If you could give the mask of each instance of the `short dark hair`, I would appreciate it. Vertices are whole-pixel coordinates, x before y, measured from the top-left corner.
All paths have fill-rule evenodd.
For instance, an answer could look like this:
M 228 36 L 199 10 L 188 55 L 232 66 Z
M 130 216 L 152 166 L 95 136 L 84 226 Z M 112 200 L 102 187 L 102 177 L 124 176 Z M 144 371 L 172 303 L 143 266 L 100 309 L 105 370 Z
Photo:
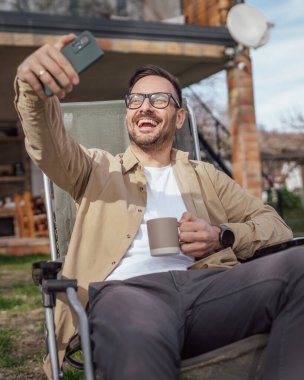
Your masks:
M 129 87 L 128 92 L 131 93 L 132 89 L 138 80 L 147 76 L 157 76 L 162 77 L 168 80 L 173 86 L 176 92 L 178 99 L 177 99 L 179 104 L 181 105 L 182 103 L 182 94 L 180 85 L 179 80 L 167 71 L 164 69 L 158 66 L 150 64 L 148 64 L 137 69 L 132 76 L 129 81 Z

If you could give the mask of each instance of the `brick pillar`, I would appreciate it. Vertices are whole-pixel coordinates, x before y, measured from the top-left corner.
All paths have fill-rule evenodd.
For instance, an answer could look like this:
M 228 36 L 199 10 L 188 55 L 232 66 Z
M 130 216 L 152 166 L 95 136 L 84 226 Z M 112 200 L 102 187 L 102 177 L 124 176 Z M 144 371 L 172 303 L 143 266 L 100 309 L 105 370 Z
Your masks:
M 207 25 L 206 3 L 207 0 L 183 0 L 183 6 L 186 23 L 193 24 Z
M 234 178 L 240 185 L 248 190 L 253 196 L 261 197 L 262 187 L 261 168 L 261 164 L 256 125 L 254 107 L 252 68 L 249 53 L 242 55 L 237 55 L 234 61 L 235 65 L 227 70 L 230 118 L 232 145 L 232 165 Z
M 232 0 L 183 0 L 183 6 L 185 18 L 187 23 L 214 26 L 218 26 L 225 25 L 227 13 L 232 5 Z
M 261 166 L 256 127 L 254 110 L 253 87 L 251 65 L 249 54 L 243 56 L 237 56 L 235 59 L 235 65 L 227 70 L 230 114 L 231 124 L 232 148 L 232 167 L 235 180 L 252 194 L 261 198 Z M 184 13 L 187 23 L 215 26 L 224 25 L 226 24 L 227 13 L 233 4 L 233 0 L 183 0 Z M 237 63 L 245 64 L 245 69 L 239 69 Z
M 220 0 L 218 1 L 219 5 L 218 11 L 219 15 L 219 25 L 223 25 L 222 26 L 226 25 L 226 21 L 228 12 L 233 5 L 233 0 Z

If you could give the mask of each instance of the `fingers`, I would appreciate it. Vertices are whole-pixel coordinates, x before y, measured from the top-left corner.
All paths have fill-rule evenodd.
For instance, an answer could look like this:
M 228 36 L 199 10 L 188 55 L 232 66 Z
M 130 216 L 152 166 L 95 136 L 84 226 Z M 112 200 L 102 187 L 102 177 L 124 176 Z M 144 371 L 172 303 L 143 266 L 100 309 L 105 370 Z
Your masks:
M 188 256 L 192 257 L 201 258 L 206 256 L 213 252 L 214 252 L 214 245 L 213 241 L 209 240 L 204 240 L 206 241 L 195 241 L 187 243 L 188 242 L 183 242 L 180 247 L 182 253 Z
M 185 254 L 189 256 L 198 257 L 203 257 L 217 249 L 219 245 L 218 233 L 214 229 L 215 227 L 210 225 L 209 223 L 202 219 L 196 217 L 187 212 L 182 215 L 182 216 L 179 222 L 179 236 L 181 247 L 181 251 Z
M 180 233 L 180 243 L 181 251 L 185 254 L 189 256 L 198 257 L 202 256 L 205 253 L 210 251 L 211 247 L 211 243 L 210 241 L 207 233 L 200 231 L 198 232 L 184 232 Z
M 208 232 L 204 231 L 192 231 L 192 230 L 187 232 L 183 231 L 180 231 L 179 235 L 180 241 L 187 243 L 190 243 L 195 241 L 199 242 L 203 242 L 208 240 L 209 239 L 209 235 Z
M 185 232 L 189 232 L 202 231 L 207 230 L 209 225 L 205 220 L 197 218 L 197 217 L 193 215 L 188 212 L 187 212 L 182 215 L 182 216 L 179 222 L 179 227 L 180 233 Z
M 188 256 L 193 257 L 201 257 L 205 255 L 206 253 L 210 253 L 211 249 L 211 248 L 207 242 L 195 242 L 191 243 L 185 243 L 181 244 L 181 249 L 182 253 Z
M 62 98 L 68 93 L 72 91 L 74 85 L 79 84 L 79 77 L 70 63 L 60 51 L 59 48 L 64 46 L 76 37 L 71 34 L 67 36 L 61 37 L 56 44 L 52 45 L 48 44 L 43 46 L 31 55 L 18 67 L 17 74 L 21 80 L 30 84 L 40 98 L 46 100 L 47 98 L 44 92 L 43 84 L 44 85 L 48 86 L 52 93 L 61 98 Z
M 79 80 L 77 74 L 74 69 L 69 62 L 61 52 L 52 45 L 37 53 L 39 62 L 42 66 L 46 73 L 42 76 L 40 76 L 40 80 L 48 86 L 55 95 L 62 90 L 66 93 L 70 92 L 73 88 L 73 85 L 77 84 Z M 58 82 L 60 85 L 59 87 Z
M 76 35 L 72 33 L 63 36 L 59 38 L 59 40 L 53 45 L 59 50 L 60 50 L 65 46 L 76 38 Z
M 197 219 L 197 217 L 196 217 L 189 212 L 184 212 L 182 215 L 182 216 L 178 223 L 182 223 L 186 221 L 196 221 Z

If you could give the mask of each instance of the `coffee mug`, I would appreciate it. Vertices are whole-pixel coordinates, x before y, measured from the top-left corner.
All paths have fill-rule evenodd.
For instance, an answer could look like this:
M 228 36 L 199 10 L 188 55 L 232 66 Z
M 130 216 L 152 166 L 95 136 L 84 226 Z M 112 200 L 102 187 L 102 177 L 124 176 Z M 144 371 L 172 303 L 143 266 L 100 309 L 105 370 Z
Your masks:
M 148 220 L 147 222 L 148 240 L 149 238 L 150 252 L 151 256 L 158 256 L 175 255 L 180 253 L 180 249 L 178 231 L 178 226 L 177 219 L 173 217 L 162 217 Z

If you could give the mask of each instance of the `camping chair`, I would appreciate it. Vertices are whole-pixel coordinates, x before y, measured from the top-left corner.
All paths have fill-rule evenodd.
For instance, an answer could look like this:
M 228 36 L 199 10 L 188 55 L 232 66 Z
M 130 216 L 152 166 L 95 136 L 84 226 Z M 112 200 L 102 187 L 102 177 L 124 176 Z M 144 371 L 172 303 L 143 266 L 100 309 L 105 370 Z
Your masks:
M 52 370 L 54 380 L 60 379 L 60 370 L 58 363 L 53 315 L 53 309 L 57 292 L 66 291 L 71 307 L 79 319 L 79 332 L 84 360 L 85 375 L 87 380 L 95 379 L 92 363 L 87 319 L 86 314 L 76 296 L 77 280 L 57 280 L 57 275 L 62 265 L 56 260 L 65 257 L 75 218 L 75 206 L 69 195 L 55 185 L 52 186 L 48 178 L 44 175 L 44 180 L 48 218 L 52 261 L 33 264 L 33 277 L 35 282 L 41 285 L 46 316 L 46 323 L 48 342 L 48 348 L 51 359 Z M 62 108 L 65 127 L 77 141 L 88 148 L 95 147 L 101 148 L 116 154 L 124 151 L 129 142 L 127 131 L 124 125 L 125 117 L 125 106 L 123 101 L 110 101 L 108 102 L 76 103 L 62 104 Z M 256 335 L 200 356 L 182 361 L 182 379 L 199 380 L 258 379 L 263 363 L 263 354 L 268 338 L 267 334 Z M 192 109 L 187 105 L 187 116 L 184 127 L 177 131 L 174 143 L 175 147 L 189 152 L 190 158 L 200 160 L 201 156 L 195 120 Z M 304 239 L 276 246 L 273 251 L 283 248 L 287 248 L 288 244 L 296 244 L 304 243 Z M 80 366 L 68 353 L 66 360 L 75 366 Z M 68 349 L 71 354 L 76 350 L 72 347 Z M 55 215 L 56 225 L 56 232 L 54 224 L 53 215 Z M 257 255 L 263 255 L 262 249 Z

